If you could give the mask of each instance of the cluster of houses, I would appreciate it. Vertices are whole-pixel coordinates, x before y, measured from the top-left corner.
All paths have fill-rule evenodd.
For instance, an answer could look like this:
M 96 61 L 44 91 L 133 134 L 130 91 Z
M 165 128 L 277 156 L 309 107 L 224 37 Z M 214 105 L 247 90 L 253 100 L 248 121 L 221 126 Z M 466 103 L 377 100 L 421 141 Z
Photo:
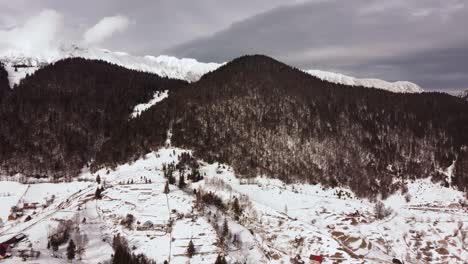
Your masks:
M 26 203 L 18 203 L 18 205 L 11 207 L 10 211 L 10 215 L 8 217 L 8 221 L 14 221 L 23 216 L 24 216 L 24 212 L 27 210 L 35 210 L 41 207 L 45 208 L 46 207 L 53 203 L 55 197 L 53 195 L 50 199 L 46 199 L 45 203 L 41 204 L 37 202 Z
M 296 264 L 307 264 L 305 263 L 314 264 L 319 264 L 323 262 L 324 260 L 323 256 L 319 255 L 315 255 L 311 254 L 309 257 L 308 261 L 303 259 L 298 255 L 297 255 L 293 258 L 290 259 L 291 263 Z
M 166 229 L 166 225 L 164 224 L 154 224 L 152 221 L 148 220 L 142 224 L 137 226 L 137 230 L 139 231 L 143 231 L 158 230 L 162 231 Z
M 26 235 L 21 233 L 1 243 L 0 244 L 0 260 L 7 258 L 8 258 L 14 255 L 19 257 L 23 259 L 32 258 L 38 258 L 41 252 L 33 250 L 32 248 L 24 249 L 13 250 L 14 247 L 20 242 L 26 239 L 27 237 Z
M 25 210 L 35 210 L 38 208 L 39 204 L 40 203 L 35 202 L 33 203 L 25 203 L 21 205 L 23 206 L 15 206 L 11 207 L 10 214 L 8 217 L 9 222 L 10 221 L 14 221 L 23 216 Z

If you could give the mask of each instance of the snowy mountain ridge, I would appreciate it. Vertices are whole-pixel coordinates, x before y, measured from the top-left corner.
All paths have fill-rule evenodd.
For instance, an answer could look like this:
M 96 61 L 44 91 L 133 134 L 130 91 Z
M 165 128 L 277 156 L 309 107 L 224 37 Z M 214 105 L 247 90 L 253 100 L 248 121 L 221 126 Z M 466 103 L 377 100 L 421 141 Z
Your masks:
M 199 62 L 194 59 L 178 58 L 163 55 L 158 57 L 150 56 L 133 56 L 123 52 L 115 52 L 104 49 L 90 48 L 82 48 L 75 45 L 70 47 L 62 47 L 58 52 L 54 52 L 45 55 L 33 56 L 17 51 L 10 51 L 0 54 L 0 59 L 5 65 L 5 67 L 9 74 L 10 83 L 12 87 L 20 82 L 27 74 L 31 74 L 43 66 L 65 58 L 81 57 L 81 58 L 102 60 L 111 63 L 130 69 L 157 74 L 164 77 L 186 80 L 190 82 L 196 81 L 203 75 L 208 72 L 216 69 L 223 64 L 213 63 L 203 63 Z
M 205 74 L 218 68 L 225 63 L 207 63 L 199 62 L 195 59 L 183 58 L 181 59 L 174 57 L 164 55 L 156 56 L 134 56 L 124 52 L 114 52 L 106 49 L 88 48 L 83 48 L 76 46 L 63 47 L 56 52 L 34 56 L 16 50 L 5 52 L 0 55 L 0 61 L 4 62 L 9 75 L 10 83 L 12 87 L 27 75 L 33 73 L 42 66 L 46 65 L 65 58 L 80 57 L 88 59 L 98 59 L 130 69 L 153 73 L 166 77 L 194 82 L 200 79 Z M 417 93 L 424 92 L 422 88 L 416 84 L 405 81 L 389 82 L 378 79 L 361 79 L 349 76 L 343 74 L 318 70 L 305 70 L 303 71 L 323 80 L 330 82 L 354 86 L 361 86 L 386 90 L 399 93 Z
M 369 88 L 376 88 L 398 93 L 420 93 L 424 91 L 421 87 L 414 83 L 406 81 L 402 81 L 390 82 L 379 79 L 369 78 L 361 78 L 363 79 L 353 77 L 338 73 L 330 72 L 319 70 L 306 70 L 305 72 L 310 74 L 320 79 L 331 82 L 339 84 L 343 84 L 353 86 L 361 86 Z

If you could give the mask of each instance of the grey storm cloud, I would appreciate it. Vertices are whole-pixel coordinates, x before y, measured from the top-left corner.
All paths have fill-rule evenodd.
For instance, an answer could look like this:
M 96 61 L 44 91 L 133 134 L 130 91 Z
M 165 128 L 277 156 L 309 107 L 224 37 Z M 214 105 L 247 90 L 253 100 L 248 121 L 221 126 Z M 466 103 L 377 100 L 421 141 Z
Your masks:
M 16 36 L 5 43 L 24 39 L 28 31 L 24 24 L 35 25 L 33 17 L 40 15 L 48 19 L 43 22 L 44 27 L 50 24 L 56 31 L 49 30 L 47 35 L 36 34 L 42 37 L 44 43 L 63 41 L 88 43 L 113 50 L 124 51 L 137 55 L 156 55 L 163 54 L 194 58 L 203 61 L 224 62 L 244 54 L 260 53 L 271 56 L 294 66 L 309 69 L 329 70 L 361 77 L 374 77 L 389 80 L 409 80 L 417 83 L 427 90 L 455 91 L 468 88 L 468 35 L 465 28 L 468 23 L 468 4 L 463 0 L 388 1 L 384 0 L 248 0 L 229 1 L 209 0 L 188 1 L 156 0 L 129 1 L 125 0 L 91 0 L 73 1 L 51 0 L 0 0 L 0 36 Z
M 226 61 L 243 54 L 261 53 L 269 55 L 298 67 L 337 71 L 361 77 L 375 77 L 391 80 L 403 79 L 416 82 L 428 90 L 441 90 L 450 91 L 468 88 L 468 60 L 466 60 L 468 48 L 468 36 L 464 29 L 468 23 L 468 4 L 463 1 L 380 1 L 356 0 L 354 1 L 316 1 L 287 6 L 281 6 L 241 21 L 211 35 L 170 48 L 165 52 L 173 55 L 196 58 L 205 61 Z
M 128 26 L 123 34 L 117 34 L 100 43 L 102 47 L 113 50 L 126 51 L 133 54 L 142 55 L 158 55 L 166 48 L 221 30 L 236 21 L 242 20 L 281 4 L 285 0 L 270 0 L 228 1 L 208 0 L 186 1 L 162 0 L 140 0 L 136 1 L 120 0 L 86 0 L 74 1 L 52 0 L 0 0 L 0 31 L 4 27 L 11 27 L 23 23 L 29 17 L 36 15 L 45 9 L 53 10 L 62 15 L 64 19 L 64 30 L 62 35 L 69 41 L 78 42 L 86 31 L 104 18 L 120 16 L 128 19 Z

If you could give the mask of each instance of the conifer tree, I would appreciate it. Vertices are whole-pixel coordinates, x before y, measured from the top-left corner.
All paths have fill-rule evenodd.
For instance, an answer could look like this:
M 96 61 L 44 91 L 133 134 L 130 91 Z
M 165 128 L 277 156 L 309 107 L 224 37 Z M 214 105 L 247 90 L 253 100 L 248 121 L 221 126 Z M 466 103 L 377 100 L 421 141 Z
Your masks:
M 214 264 L 227 264 L 227 262 L 224 256 L 218 255 L 218 256 Z
M 227 219 L 225 218 L 222 229 L 222 235 L 223 237 L 227 237 L 229 233 L 229 227 L 227 221 Z
M 191 239 L 188 245 L 187 252 L 188 257 L 191 258 L 192 258 L 192 257 L 195 253 L 195 248 L 192 240 Z
M 240 206 L 238 198 L 236 197 L 234 200 L 232 207 L 233 210 L 237 218 L 238 217 L 239 217 L 242 212 L 242 210 Z
M 179 178 L 179 188 L 182 189 L 186 186 L 185 179 L 183 175 L 180 175 Z
M 76 250 L 76 246 L 73 240 L 71 239 L 69 242 L 67 249 L 67 259 L 69 260 L 73 260 L 75 257 Z
M 97 188 L 95 192 L 95 199 L 102 199 L 102 193 L 101 195 L 102 189 L 98 187 Z
M 164 188 L 164 193 L 167 194 L 170 192 L 169 186 L 169 182 L 167 180 Z

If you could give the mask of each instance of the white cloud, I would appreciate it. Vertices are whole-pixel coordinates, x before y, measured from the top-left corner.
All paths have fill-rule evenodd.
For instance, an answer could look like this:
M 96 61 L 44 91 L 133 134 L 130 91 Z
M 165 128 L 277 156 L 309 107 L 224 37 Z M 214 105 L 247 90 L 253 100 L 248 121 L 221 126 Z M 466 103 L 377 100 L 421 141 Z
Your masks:
M 39 55 L 56 50 L 59 44 L 58 36 L 63 24 L 63 16 L 54 10 L 43 10 L 43 11 L 27 20 L 24 24 L 5 30 L 0 30 L 0 53 L 9 52 L 13 50 L 19 52 L 30 55 L 32 54 Z
M 128 18 L 124 16 L 120 15 L 110 17 L 106 17 L 102 19 L 96 24 L 87 30 L 83 35 L 83 39 L 86 44 L 97 44 L 107 39 L 116 33 L 124 31 L 128 26 L 130 22 Z

